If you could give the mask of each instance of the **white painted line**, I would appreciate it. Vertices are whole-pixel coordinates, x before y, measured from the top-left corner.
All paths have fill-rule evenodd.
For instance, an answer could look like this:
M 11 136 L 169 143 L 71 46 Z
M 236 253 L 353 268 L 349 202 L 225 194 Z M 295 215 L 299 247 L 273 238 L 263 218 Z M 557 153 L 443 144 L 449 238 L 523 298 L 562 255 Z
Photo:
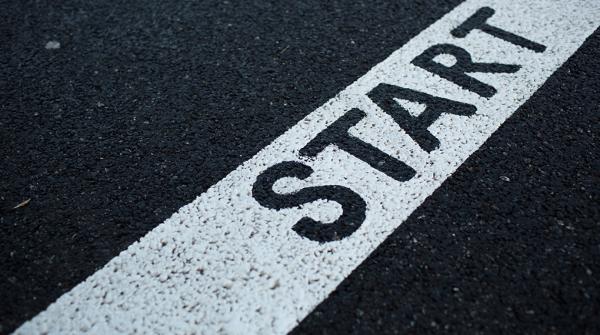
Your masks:
M 425 30 L 339 94 L 309 115 L 194 201 L 186 206 L 18 330 L 16 334 L 133 333 L 184 334 L 280 334 L 288 332 L 333 290 L 523 103 L 527 100 L 597 27 L 600 17 L 600 4 L 597 0 L 563 1 L 500 1 L 468 0 Z M 455 71 L 457 63 L 470 72 L 468 76 Z M 434 54 L 442 51 L 457 56 L 440 55 L 432 60 Z M 278 177 L 295 175 L 303 179 Z M 304 217 L 333 224 L 321 224 Z

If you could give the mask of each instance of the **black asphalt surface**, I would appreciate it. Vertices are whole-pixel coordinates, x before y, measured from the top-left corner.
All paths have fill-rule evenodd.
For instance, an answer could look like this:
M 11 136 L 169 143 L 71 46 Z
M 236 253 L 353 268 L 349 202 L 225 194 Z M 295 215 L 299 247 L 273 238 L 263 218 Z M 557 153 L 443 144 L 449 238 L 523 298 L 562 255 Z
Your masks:
M 213 184 L 455 6 L 459 1 L 401 1 L 353 2 L 179 2 L 143 1 L 99 2 L 65 1 L 58 4 L 29 1 L 1 1 L 0 6 L 0 233 L 0 333 L 8 333 L 32 317 Z M 483 333 L 600 334 L 600 240 L 599 177 L 600 37 L 597 31 L 580 50 L 383 244 L 293 332 L 298 333 Z M 60 41 L 60 49 L 46 50 L 47 41 Z M 28 198 L 27 205 L 11 209 Z

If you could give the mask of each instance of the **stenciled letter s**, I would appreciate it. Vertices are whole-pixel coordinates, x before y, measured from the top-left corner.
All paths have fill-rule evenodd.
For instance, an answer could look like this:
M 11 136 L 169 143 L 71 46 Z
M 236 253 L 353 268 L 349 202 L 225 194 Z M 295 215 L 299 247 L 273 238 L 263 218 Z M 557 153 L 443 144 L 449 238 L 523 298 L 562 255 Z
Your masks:
M 272 187 L 277 180 L 287 177 L 297 178 L 303 180 L 309 177 L 313 172 L 312 168 L 302 163 L 291 161 L 285 161 L 269 167 L 258 176 L 253 186 L 252 193 L 257 202 L 264 207 L 278 210 L 295 207 L 321 199 L 336 202 L 342 206 L 343 212 L 338 219 L 331 223 L 322 223 L 309 217 L 302 217 L 292 228 L 296 233 L 311 240 L 321 242 L 329 242 L 339 240 L 351 235 L 362 225 L 366 215 L 366 203 L 359 195 L 350 189 L 339 185 L 333 185 L 306 187 L 292 193 L 280 194 L 273 191 Z

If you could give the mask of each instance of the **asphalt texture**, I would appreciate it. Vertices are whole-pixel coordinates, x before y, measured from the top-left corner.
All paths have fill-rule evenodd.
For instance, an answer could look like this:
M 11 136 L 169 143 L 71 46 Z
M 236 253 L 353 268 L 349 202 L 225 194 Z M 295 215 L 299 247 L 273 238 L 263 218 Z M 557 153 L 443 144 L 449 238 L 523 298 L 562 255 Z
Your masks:
M 0 104 L 0 260 L 0 333 L 8 333 L 43 309 L 224 176 L 455 6 L 460 1 L 403 1 L 268 3 L 127 1 L 117 3 L 65 1 L 59 4 L 3 1 L 0 18 Z M 369 258 L 296 329 L 295 333 L 414 333 L 448 331 L 458 333 L 598 333 L 600 329 L 600 215 L 598 203 L 600 74 L 600 37 L 597 31 L 583 47 Z M 46 49 L 48 41 L 58 41 L 61 47 Z M 27 205 L 12 209 L 29 198 Z

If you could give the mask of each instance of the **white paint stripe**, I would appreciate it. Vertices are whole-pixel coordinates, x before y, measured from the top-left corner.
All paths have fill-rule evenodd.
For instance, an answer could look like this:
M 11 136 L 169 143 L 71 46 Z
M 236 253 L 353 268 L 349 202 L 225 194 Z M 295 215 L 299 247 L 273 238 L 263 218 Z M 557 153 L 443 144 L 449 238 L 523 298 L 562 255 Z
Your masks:
M 126 333 L 280 334 L 289 331 L 320 302 L 396 228 L 523 103 L 540 87 L 543 83 L 583 42 L 598 26 L 600 7 L 598 1 L 502 1 L 468 0 L 417 36 L 335 97 L 319 108 L 203 194 L 118 256 L 97 272 L 16 331 L 17 334 Z M 341 212 L 338 205 L 321 201 L 299 208 L 272 210 L 262 207 L 252 198 L 251 189 L 258 174 L 268 167 L 286 160 L 303 161 L 316 171 L 304 181 L 290 180 L 279 188 L 337 184 L 351 188 L 368 202 L 366 219 L 358 231 L 343 240 L 321 244 L 301 237 L 290 228 L 303 216 L 317 212 L 332 220 Z M 365 95 L 381 81 L 472 104 L 477 107 L 477 114 L 469 117 L 445 114 L 428 129 L 441 141 L 440 147 L 430 153 L 424 151 Z M 352 129 L 351 133 L 405 162 L 417 171 L 417 176 L 406 182 L 395 181 L 345 152 L 330 146 L 312 161 L 299 158 L 298 152 L 307 142 L 350 109 L 358 106 L 369 116 Z M 478 74 L 472 75 L 497 88 L 499 93 L 487 100 L 410 64 L 412 59 L 430 46 L 438 43 L 452 43 L 470 51 L 474 61 L 521 64 L 521 70 L 512 74 Z M 448 33 L 483 5 L 496 9 L 490 23 L 547 46 L 546 52 L 537 53 L 521 48 L 479 31 L 474 31 L 464 38 L 454 38 Z

